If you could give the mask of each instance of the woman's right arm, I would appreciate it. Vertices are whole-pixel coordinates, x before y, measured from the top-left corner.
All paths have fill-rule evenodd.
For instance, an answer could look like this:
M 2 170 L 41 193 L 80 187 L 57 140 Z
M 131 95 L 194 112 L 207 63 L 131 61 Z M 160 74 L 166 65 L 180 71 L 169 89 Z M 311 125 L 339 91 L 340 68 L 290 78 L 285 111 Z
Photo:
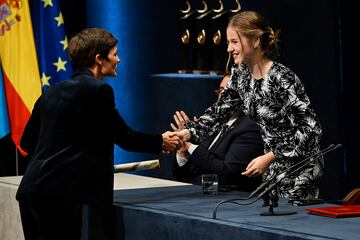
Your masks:
M 205 137 L 209 136 L 218 130 L 222 123 L 230 117 L 234 113 L 240 108 L 242 102 L 238 92 L 235 88 L 236 84 L 230 84 L 237 79 L 231 79 L 229 83 L 222 93 L 220 97 L 212 106 L 207 109 L 202 116 L 198 118 L 196 122 L 192 121 L 188 122 L 185 126 L 189 132 L 191 136 L 190 141 L 194 143 L 198 143 L 202 142 Z M 187 131 L 185 135 L 188 135 Z

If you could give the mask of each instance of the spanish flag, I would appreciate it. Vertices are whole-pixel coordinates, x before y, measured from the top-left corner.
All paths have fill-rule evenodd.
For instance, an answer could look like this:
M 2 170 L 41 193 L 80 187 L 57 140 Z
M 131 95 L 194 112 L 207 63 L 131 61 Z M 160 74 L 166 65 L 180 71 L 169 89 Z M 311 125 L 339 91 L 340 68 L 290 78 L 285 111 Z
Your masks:
M 28 0 L 0 0 L 0 62 L 3 69 L 3 77 L 10 127 L 10 133 L 12 139 L 22 154 L 24 154 L 19 145 L 24 128 L 29 118 L 35 102 L 41 93 L 41 85 L 33 34 L 31 19 L 29 9 Z
M 0 139 L 6 136 L 10 133 L 8 118 L 8 114 L 6 101 L 4 87 L 2 75 L 2 69 L 0 64 Z

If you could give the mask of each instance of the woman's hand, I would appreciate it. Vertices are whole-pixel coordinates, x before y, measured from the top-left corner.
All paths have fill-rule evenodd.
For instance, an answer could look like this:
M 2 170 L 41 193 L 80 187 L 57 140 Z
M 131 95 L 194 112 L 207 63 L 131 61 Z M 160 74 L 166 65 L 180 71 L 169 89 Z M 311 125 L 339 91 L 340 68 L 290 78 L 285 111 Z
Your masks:
M 263 174 L 267 170 L 271 163 L 275 160 L 275 155 L 272 153 L 274 152 L 269 152 L 256 158 L 251 161 L 246 168 L 246 171 L 241 173 L 242 175 L 250 177 L 254 177 Z
M 182 146 L 183 145 L 181 140 L 179 136 L 177 136 L 172 132 L 168 131 L 162 134 L 163 141 L 162 146 L 162 151 L 167 154 L 177 149 L 180 149 Z

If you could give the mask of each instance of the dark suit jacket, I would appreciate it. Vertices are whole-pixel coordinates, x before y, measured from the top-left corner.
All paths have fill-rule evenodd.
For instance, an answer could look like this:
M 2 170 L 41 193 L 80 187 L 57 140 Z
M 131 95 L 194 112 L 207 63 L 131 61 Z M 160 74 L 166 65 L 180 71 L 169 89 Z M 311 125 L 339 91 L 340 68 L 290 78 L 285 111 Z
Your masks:
M 72 200 L 91 205 L 112 204 L 113 188 L 113 154 L 114 142 L 127 151 L 144 152 L 157 154 L 161 152 L 162 135 L 151 135 L 133 131 L 124 121 L 115 107 L 114 94 L 112 88 L 103 81 L 95 79 L 88 69 L 80 69 L 69 79 L 51 87 L 37 100 L 32 113 L 21 140 L 21 147 L 28 152 L 31 159 L 18 190 L 17 195 L 18 200 L 28 196 L 52 196 Z
M 258 127 L 255 122 L 248 118 L 245 114 L 241 114 L 226 132 L 224 136 L 218 139 L 210 149 L 208 149 L 211 144 L 217 135 L 217 133 L 212 135 L 212 136 L 200 144 L 189 158 L 188 162 L 183 167 L 179 167 L 177 163 L 173 163 L 174 176 L 176 180 L 188 182 L 195 184 L 201 184 L 201 174 L 218 174 L 219 185 L 236 185 L 239 190 L 247 191 L 251 191 L 260 183 L 261 179 L 259 178 L 250 178 L 241 175 L 250 161 L 256 157 L 264 154 L 263 149 L 263 142 Z

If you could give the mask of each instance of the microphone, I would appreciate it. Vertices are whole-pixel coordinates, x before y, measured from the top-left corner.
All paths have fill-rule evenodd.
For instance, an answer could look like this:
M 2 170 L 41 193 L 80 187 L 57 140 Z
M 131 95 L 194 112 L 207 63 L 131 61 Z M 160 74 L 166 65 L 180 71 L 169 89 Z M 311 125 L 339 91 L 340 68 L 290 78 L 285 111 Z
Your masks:
M 276 177 L 276 181 L 272 183 L 267 187 L 257 196 L 256 200 L 258 200 L 264 196 L 264 195 L 272 190 L 277 186 L 279 182 L 283 180 L 287 175 L 286 176 L 286 172 L 285 172 L 281 174 Z
M 250 194 L 248 198 L 249 199 L 255 196 L 255 194 L 256 194 L 265 189 L 270 183 L 274 178 L 274 177 L 271 178 L 265 181 Z
M 282 181 L 285 177 L 290 176 L 298 172 L 307 165 L 329 152 L 342 147 L 342 144 L 336 144 L 338 145 L 331 144 L 325 149 L 317 153 L 310 156 L 296 164 L 287 169 L 283 171 L 279 174 L 266 181 L 267 185 L 275 179 L 276 180 L 267 187 L 257 196 L 256 200 L 260 199 L 263 196 L 267 193 L 274 189 L 278 184 L 278 183 Z M 262 190 L 263 189 L 259 190 L 257 189 L 253 192 L 257 191 L 258 192 Z M 294 168 L 298 166 L 300 165 L 302 165 L 301 166 L 295 169 Z M 252 196 L 256 194 L 251 193 Z
M 326 151 L 341 144 L 339 144 L 335 146 L 334 144 L 330 144 L 327 148 L 310 156 L 303 160 L 295 164 L 288 169 L 284 170 L 285 171 L 280 172 L 278 176 L 292 169 L 314 157 L 321 154 Z M 253 197 L 261 191 L 262 191 L 277 177 L 276 175 L 272 177 L 264 182 L 258 187 L 249 195 L 249 199 Z M 319 155 L 318 157 L 320 157 Z
M 248 198 L 238 198 L 223 200 L 217 204 L 213 211 L 213 218 L 216 219 L 216 214 L 219 206 L 225 203 L 232 203 L 240 205 L 249 205 L 257 201 L 267 193 L 275 188 L 284 178 L 293 174 L 297 172 L 310 163 L 329 152 L 338 148 L 340 148 L 343 146 L 340 144 L 330 144 L 328 147 L 308 157 L 276 175 L 272 176 L 271 178 L 264 182 L 255 190 L 250 194 Z M 272 212 L 259 214 L 262 215 L 286 215 L 295 213 L 297 212 L 286 212 L 281 213 L 276 213 Z M 246 203 L 239 203 L 234 201 L 241 200 L 248 200 L 257 194 L 261 192 L 256 199 L 250 202 Z

